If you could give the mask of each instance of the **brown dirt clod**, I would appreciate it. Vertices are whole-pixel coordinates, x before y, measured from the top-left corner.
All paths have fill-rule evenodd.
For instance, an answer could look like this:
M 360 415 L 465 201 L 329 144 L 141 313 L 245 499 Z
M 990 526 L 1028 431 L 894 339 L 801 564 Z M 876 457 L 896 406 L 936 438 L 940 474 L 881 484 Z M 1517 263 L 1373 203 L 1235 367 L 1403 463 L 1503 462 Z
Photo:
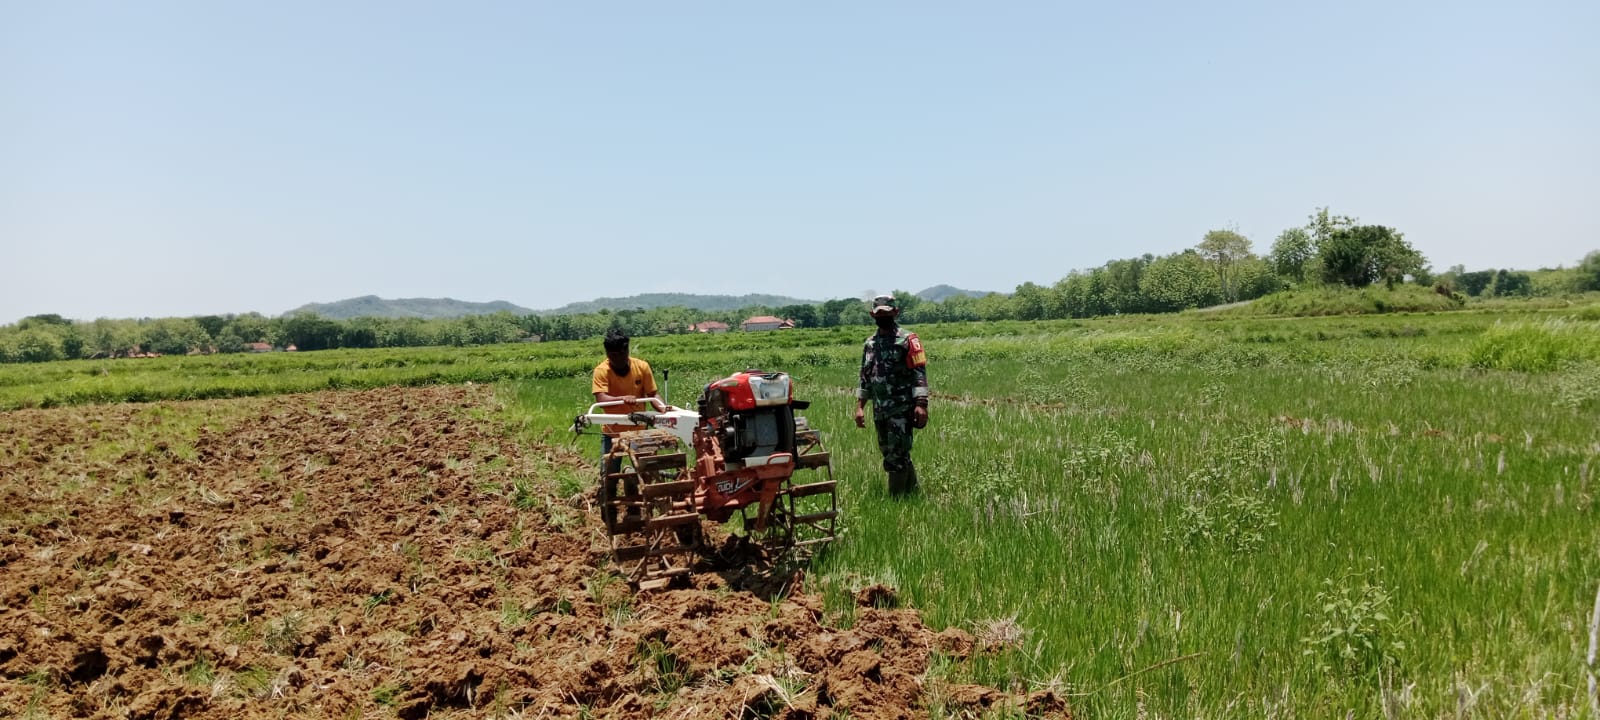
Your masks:
M 571 449 L 520 443 L 482 409 L 497 402 L 488 387 L 458 386 L 319 393 L 238 400 L 0 412 L 0 716 L 141 718 L 420 717 L 825 718 L 844 713 L 859 720 L 924 716 L 924 684 L 933 652 L 963 659 L 975 651 L 972 636 L 956 628 L 935 634 L 884 585 L 863 589 L 849 630 L 826 626 L 820 598 L 796 592 L 776 602 L 712 577 L 690 588 L 634 595 L 603 571 L 605 543 L 597 520 L 538 476 L 553 466 L 593 472 Z M 1007 703 L 1040 717 L 1067 717 L 1066 704 L 1049 692 L 1015 698 L 986 687 L 947 686 L 945 702 L 978 709 Z M 551 493 L 541 502 L 512 502 L 529 481 Z

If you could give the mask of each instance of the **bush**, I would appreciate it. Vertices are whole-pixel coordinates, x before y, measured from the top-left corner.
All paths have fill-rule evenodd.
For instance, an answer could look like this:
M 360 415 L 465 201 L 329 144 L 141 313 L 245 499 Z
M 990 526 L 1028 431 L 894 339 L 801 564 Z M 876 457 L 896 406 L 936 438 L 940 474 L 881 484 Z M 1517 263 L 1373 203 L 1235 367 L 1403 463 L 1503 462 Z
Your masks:
M 1384 670 L 1400 665 L 1399 655 L 1407 646 L 1398 636 L 1398 623 L 1394 616 L 1392 597 L 1388 589 L 1374 578 L 1375 572 L 1346 572 L 1342 577 L 1324 579 L 1322 590 L 1317 593 L 1313 605 L 1316 609 L 1309 614 L 1315 630 L 1300 641 L 1306 646 L 1302 654 L 1315 660 L 1320 670 L 1347 679 L 1376 680 Z
M 1191 548 L 1216 544 L 1235 554 L 1250 553 L 1260 548 L 1267 541 L 1267 533 L 1278 525 L 1276 511 L 1260 498 L 1244 493 L 1225 492 L 1219 495 L 1186 504 L 1181 510 L 1174 529 L 1166 534 L 1185 547 Z
M 1457 294 L 1440 294 L 1432 289 L 1411 285 L 1403 285 L 1390 289 L 1371 287 L 1356 289 L 1332 286 L 1278 293 L 1261 298 L 1250 304 L 1220 312 L 1230 316 L 1320 316 L 1414 312 L 1430 312 L 1456 310 L 1463 306 L 1464 299 Z
M 1600 335 L 1585 323 L 1575 323 L 1559 320 L 1553 320 L 1540 323 L 1497 323 L 1486 331 L 1473 346 L 1469 353 L 1469 361 L 1472 367 L 1525 372 L 1546 372 L 1554 370 L 1567 363 L 1600 357 Z

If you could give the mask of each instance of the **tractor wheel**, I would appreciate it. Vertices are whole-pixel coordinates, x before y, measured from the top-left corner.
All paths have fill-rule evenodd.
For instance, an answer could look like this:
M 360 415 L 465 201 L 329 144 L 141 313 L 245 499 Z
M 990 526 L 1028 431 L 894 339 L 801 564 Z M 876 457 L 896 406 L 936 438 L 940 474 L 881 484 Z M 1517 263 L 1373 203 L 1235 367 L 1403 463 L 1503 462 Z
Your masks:
M 702 548 L 701 518 L 693 501 L 694 481 L 688 477 L 686 458 L 676 437 L 664 431 L 647 429 L 622 433 L 613 441 L 612 450 L 603 463 L 597 504 L 611 542 L 613 567 L 638 590 L 664 588 L 677 578 L 688 575 Z M 615 460 L 620 466 L 618 472 L 604 472 Z
M 803 564 L 811 555 L 836 537 L 836 521 L 837 517 L 836 484 L 832 476 L 830 454 L 823 448 L 818 431 L 810 428 L 804 418 L 796 418 L 795 472 L 783 481 L 771 507 L 764 529 L 758 530 L 759 507 L 748 507 L 743 514 L 744 526 L 748 537 L 762 547 L 763 555 L 775 566 Z

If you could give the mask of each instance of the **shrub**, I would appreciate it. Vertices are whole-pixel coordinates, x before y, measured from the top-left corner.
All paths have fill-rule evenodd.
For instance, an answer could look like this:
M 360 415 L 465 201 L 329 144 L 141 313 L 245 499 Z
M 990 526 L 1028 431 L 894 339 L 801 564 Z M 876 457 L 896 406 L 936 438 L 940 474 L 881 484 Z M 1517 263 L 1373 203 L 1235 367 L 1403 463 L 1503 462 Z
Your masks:
M 1470 363 L 1473 367 L 1524 372 L 1546 372 L 1556 369 L 1565 363 L 1593 359 L 1600 355 L 1600 335 L 1583 324 L 1551 319 L 1541 323 L 1497 323 L 1486 331 L 1473 346 L 1469 353 Z
M 1227 492 L 1186 504 L 1181 510 L 1174 529 L 1167 533 L 1168 537 L 1189 548 L 1215 544 L 1237 554 L 1252 553 L 1266 543 L 1268 532 L 1277 526 L 1277 512 L 1259 497 L 1244 493 Z
M 1325 578 L 1314 600 L 1315 609 L 1309 615 L 1315 630 L 1300 641 L 1306 646 L 1302 654 L 1314 660 L 1320 670 L 1346 679 L 1377 680 L 1382 672 L 1400 666 L 1399 656 L 1407 647 L 1399 635 L 1398 623 L 1394 616 L 1392 595 L 1387 588 L 1375 579 L 1375 571 L 1346 571 L 1340 578 Z
M 1553 404 L 1559 407 L 1575 410 L 1597 403 L 1600 399 L 1600 366 L 1588 365 L 1577 367 L 1566 373 L 1558 379 L 1555 390 Z
M 1368 287 L 1356 289 L 1332 286 L 1282 292 L 1261 298 L 1250 304 L 1221 312 L 1231 316 L 1327 316 L 1340 315 L 1446 311 L 1460 309 L 1465 299 L 1456 295 L 1442 295 L 1432 289 L 1411 285 L 1404 285 L 1389 289 L 1378 287 Z

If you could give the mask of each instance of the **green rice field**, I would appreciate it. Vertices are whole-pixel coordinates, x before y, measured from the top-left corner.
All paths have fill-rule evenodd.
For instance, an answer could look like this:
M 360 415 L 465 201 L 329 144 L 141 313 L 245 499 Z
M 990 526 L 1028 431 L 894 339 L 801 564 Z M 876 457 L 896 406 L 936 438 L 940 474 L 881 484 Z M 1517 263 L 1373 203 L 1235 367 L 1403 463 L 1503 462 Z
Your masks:
M 1006 687 L 1057 689 L 1081 717 L 1488 718 L 1593 717 L 1588 660 L 1600 569 L 1600 315 L 1590 306 L 1359 317 L 1267 318 L 1201 315 L 917 326 L 930 355 L 931 422 L 913 451 L 923 491 L 912 499 L 890 499 L 872 435 L 851 422 L 860 343 L 870 328 L 637 338 L 633 352 L 670 374 L 670 401 L 687 406 L 709 380 L 748 366 L 791 372 L 812 425 L 823 430 L 840 484 L 844 533 L 815 563 L 812 585 L 826 594 L 831 623 L 850 624 L 849 592 L 877 582 L 890 585 L 935 628 L 960 626 L 994 648 L 963 679 Z M 0 365 L 0 408 L 236 396 L 398 384 L 495 382 L 508 400 L 508 417 L 533 441 L 594 444 L 564 432 L 588 398 L 588 372 L 603 354 L 596 342 Z

